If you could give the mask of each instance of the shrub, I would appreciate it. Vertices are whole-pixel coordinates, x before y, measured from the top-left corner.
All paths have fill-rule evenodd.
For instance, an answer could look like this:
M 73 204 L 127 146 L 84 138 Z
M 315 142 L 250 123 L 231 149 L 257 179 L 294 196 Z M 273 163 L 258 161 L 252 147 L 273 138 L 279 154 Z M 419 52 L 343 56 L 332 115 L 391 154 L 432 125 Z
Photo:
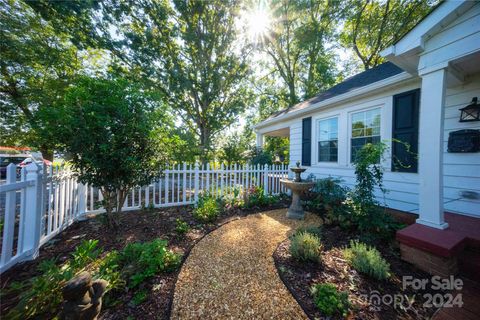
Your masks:
M 138 243 L 130 243 L 110 261 L 110 267 L 116 265 L 121 269 L 122 275 L 125 279 L 129 288 L 134 288 L 144 281 L 161 272 L 167 272 L 175 270 L 180 263 L 180 256 L 167 248 L 167 240 L 156 239 L 150 242 Z
M 307 232 L 300 232 L 294 234 L 291 239 L 290 248 L 290 252 L 293 258 L 300 261 L 304 262 L 309 261 L 316 262 L 320 262 L 322 246 L 320 240 L 318 236 Z
M 280 199 L 276 196 L 272 195 L 265 195 L 264 189 L 262 187 L 254 186 L 247 190 L 246 197 L 246 201 L 245 206 L 248 208 L 259 207 L 263 207 L 271 205 Z
M 390 274 L 389 264 L 382 257 L 380 253 L 376 248 L 370 247 L 363 243 L 356 241 L 350 241 L 350 247 L 344 249 L 344 256 L 348 261 L 351 266 L 359 272 L 366 274 L 374 278 L 379 280 L 383 280 L 388 278 Z
M 295 232 L 296 234 L 305 232 L 316 236 L 320 239 L 322 232 L 322 231 L 321 227 L 311 226 L 301 226 L 303 227 L 299 227 Z
M 176 219 L 176 224 L 175 231 L 180 235 L 184 235 L 188 232 L 190 228 L 188 224 L 188 223 L 183 220 L 179 218 Z
M 312 210 L 323 214 L 332 215 L 337 209 L 341 207 L 347 196 L 349 189 L 346 187 L 342 186 L 343 180 L 337 178 L 329 177 L 328 178 L 320 179 L 316 181 L 314 186 L 310 192 L 310 198 L 307 202 L 307 206 Z
M 311 292 L 313 296 L 314 302 L 317 308 L 325 315 L 329 317 L 339 313 L 343 318 L 347 316 L 350 305 L 347 292 L 339 292 L 334 284 L 328 283 L 322 284 L 317 284 L 312 287 Z
M 61 139 L 62 151 L 69 154 L 72 168 L 77 173 L 79 181 L 100 189 L 103 196 L 102 204 L 106 211 L 106 217 L 109 225 L 116 228 L 118 219 L 116 216 L 121 210 L 129 191 L 136 186 L 148 184 L 158 172 L 158 161 L 165 151 L 160 149 L 153 133 L 160 122 L 155 108 L 158 104 L 155 98 L 138 85 L 122 78 L 112 79 L 91 78 L 83 76 L 75 80 L 75 85 L 69 87 L 56 109 L 55 117 L 58 122 L 53 133 Z M 112 161 L 112 159 L 121 159 L 121 161 Z
M 221 213 L 221 201 L 216 199 L 208 194 L 206 195 L 200 196 L 196 207 L 193 212 L 194 218 L 200 222 L 205 223 L 212 222 L 216 220 Z

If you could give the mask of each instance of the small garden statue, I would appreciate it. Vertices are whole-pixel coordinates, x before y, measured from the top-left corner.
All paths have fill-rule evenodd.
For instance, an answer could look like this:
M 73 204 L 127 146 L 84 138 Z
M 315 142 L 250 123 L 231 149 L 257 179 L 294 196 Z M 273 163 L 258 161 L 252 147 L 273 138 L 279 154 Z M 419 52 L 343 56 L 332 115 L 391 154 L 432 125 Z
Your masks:
M 67 282 L 63 289 L 63 298 L 64 300 L 61 313 L 59 318 L 65 320 L 96 320 L 101 310 L 102 302 L 102 298 L 105 292 L 108 282 L 104 280 L 97 280 L 93 281 L 89 272 L 82 272 Z

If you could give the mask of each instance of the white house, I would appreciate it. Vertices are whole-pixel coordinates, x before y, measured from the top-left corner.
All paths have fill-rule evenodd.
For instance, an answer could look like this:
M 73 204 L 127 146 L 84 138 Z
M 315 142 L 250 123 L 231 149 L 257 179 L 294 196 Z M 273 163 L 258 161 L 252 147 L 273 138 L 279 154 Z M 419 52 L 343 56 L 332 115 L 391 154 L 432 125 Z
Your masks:
M 290 138 L 290 164 L 299 161 L 308 168 L 305 175 L 314 174 L 318 177 L 341 177 L 349 187 L 356 183 L 351 160 L 356 149 L 368 142 L 384 141 L 391 145 L 383 165 L 386 169 L 384 179 L 387 192 L 385 201 L 388 207 L 409 213 L 419 214 L 414 228 L 422 227 L 429 232 L 453 229 L 445 218 L 444 211 L 459 215 L 474 217 L 473 222 L 480 222 L 480 121 L 461 122 L 461 108 L 471 104 L 473 97 L 480 97 L 480 1 L 445 1 L 426 17 L 399 41 L 381 53 L 388 62 L 356 75 L 308 100 L 279 112 L 256 126 L 257 145 L 261 146 L 264 136 L 282 136 Z M 418 158 L 406 151 L 404 145 L 392 142 L 394 138 L 411 144 L 411 151 L 418 154 Z M 408 166 L 395 166 L 395 159 L 399 159 Z M 426 233 L 422 230 L 413 230 L 411 234 Z M 428 251 L 428 245 L 417 248 Z

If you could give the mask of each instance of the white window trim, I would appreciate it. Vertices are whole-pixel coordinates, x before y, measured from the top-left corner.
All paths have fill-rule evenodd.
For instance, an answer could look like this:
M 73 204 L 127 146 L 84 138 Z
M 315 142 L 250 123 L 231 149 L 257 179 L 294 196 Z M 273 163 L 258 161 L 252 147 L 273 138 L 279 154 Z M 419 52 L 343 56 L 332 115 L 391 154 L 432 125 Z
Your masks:
M 385 104 L 379 104 L 365 108 L 352 110 L 347 113 L 348 122 L 347 131 L 347 166 L 353 168 L 353 164 L 351 161 L 351 151 L 352 129 L 352 115 L 356 113 L 365 112 L 376 109 L 380 109 L 380 114 L 381 118 L 380 123 L 380 141 L 384 141 L 383 140 L 385 136 L 386 124 L 385 118 L 386 114 L 385 109 Z M 382 166 L 386 167 L 385 166 L 382 161 Z
M 315 166 L 316 165 L 324 167 L 326 166 L 335 167 L 339 167 L 339 161 L 340 139 L 340 125 L 341 117 L 339 113 L 335 114 L 321 117 L 317 117 L 314 119 L 315 123 L 315 132 L 313 144 L 314 145 L 312 149 L 314 152 L 314 158 L 312 162 Z M 319 135 L 318 131 L 319 127 L 319 122 L 321 121 L 333 119 L 333 118 L 337 118 L 337 146 L 338 144 L 337 153 L 337 161 L 333 162 L 327 161 L 329 162 L 318 161 L 318 147 Z

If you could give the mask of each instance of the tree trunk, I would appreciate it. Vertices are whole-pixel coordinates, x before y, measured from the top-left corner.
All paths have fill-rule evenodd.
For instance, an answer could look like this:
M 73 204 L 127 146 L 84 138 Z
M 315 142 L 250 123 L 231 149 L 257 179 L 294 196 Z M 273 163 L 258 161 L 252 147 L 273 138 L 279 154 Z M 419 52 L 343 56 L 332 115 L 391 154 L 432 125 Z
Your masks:
M 113 210 L 116 202 L 117 200 L 117 193 L 115 192 L 111 192 L 106 190 L 102 190 L 103 198 L 104 196 L 103 205 L 106 211 L 106 217 L 107 225 L 111 230 L 116 231 L 118 230 L 118 225 L 116 220 L 116 215 Z
M 201 132 L 200 137 L 200 152 L 201 150 L 200 158 L 201 162 L 205 164 L 209 161 L 209 155 L 211 144 L 211 135 L 209 130 L 203 126 L 200 129 Z
M 53 162 L 53 150 L 43 145 L 39 147 L 39 150 L 42 154 L 43 159 L 45 159 Z
M 293 82 L 291 82 L 288 84 L 289 90 L 289 94 L 290 106 L 292 106 L 296 104 L 297 103 L 297 99 L 295 85 Z

